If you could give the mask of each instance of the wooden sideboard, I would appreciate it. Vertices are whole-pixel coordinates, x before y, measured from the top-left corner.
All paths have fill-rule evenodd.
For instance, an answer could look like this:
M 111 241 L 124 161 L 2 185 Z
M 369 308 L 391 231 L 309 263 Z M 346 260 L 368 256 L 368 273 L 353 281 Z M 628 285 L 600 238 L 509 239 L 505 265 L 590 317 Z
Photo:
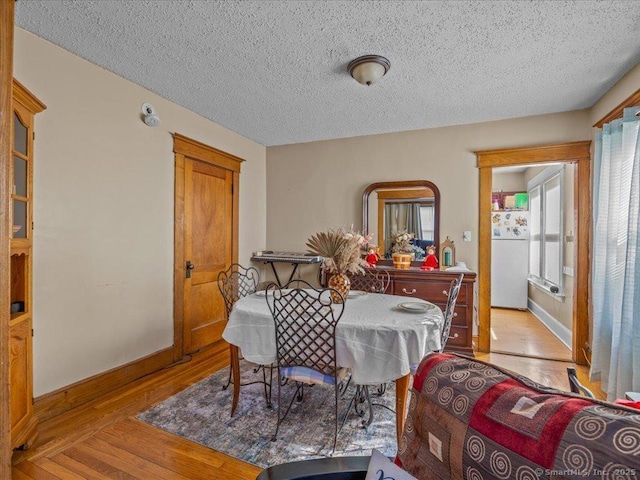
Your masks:
M 414 262 L 415 266 L 408 269 L 398 269 L 380 264 L 377 269 L 386 270 L 390 273 L 391 281 L 387 293 L 426 300 L 437 305 L 444 311 L 446 306 L 448 292 L 451 283 L 461 272 L 450 272 L 437 270 L 429 271 L 420 270 L 419 266 L 422 262 Z M 450 335 L 445 350 L 473 356 L 472 340 L 474 312 L 474 285 L 476 278 L 476 272 L 464 272 L 464 277 L 456 304 Z

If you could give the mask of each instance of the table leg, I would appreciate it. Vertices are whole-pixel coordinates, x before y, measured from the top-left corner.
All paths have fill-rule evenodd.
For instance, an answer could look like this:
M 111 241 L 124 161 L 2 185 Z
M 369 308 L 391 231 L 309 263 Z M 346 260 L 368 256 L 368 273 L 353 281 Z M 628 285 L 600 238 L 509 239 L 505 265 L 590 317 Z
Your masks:
M 239 350 L 236 345 L 230 344 L 230 360 L 232 372 L 233 391 L 233 395 L 231 412 L 231 416 L 233 416 L 237 407 L 239 397 L 240 389 L 240 377 L 239 354 Z
M 400 439 L 404 429 L 405 419 L 405 408 L 407 399 L 410 380 L 410 373 L 404 376 L 395 380 L 396 394 L 396 424 L 397 444 L 400 445 Z

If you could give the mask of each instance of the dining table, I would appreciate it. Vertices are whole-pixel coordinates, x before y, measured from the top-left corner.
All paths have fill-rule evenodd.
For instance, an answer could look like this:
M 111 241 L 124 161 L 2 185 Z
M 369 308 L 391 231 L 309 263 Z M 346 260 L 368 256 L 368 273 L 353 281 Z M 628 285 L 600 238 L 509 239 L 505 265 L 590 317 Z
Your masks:
M 437 306 L 426 301 L 399 296 L 358 291 L 351 291 L 345 301 L 344 310 L 336 329 L 336 353 L 338 365 L 350 369 L 352 382 L 358 385 L 380 385 L 394 380 L 396 388 L 396 430 L 398 442 L 404 427 L 405 409 L 410 381 L 411 366 L 417 365 L 428 352 L 441 350 L 441 334 L 444 318 L 442 310 Z M 234 379 L 240 378 L 239 351 L 246 360 L 261 365 L 271 365 L 277 361 L 274 319 L 268 305 L 272 291 L 261 291 L 241 298 L 235 303 L 222 336 L 231 346 L 231 365 Z M 235 412 L 240 394 L 240 382 L 234 381 L 231 415 Z

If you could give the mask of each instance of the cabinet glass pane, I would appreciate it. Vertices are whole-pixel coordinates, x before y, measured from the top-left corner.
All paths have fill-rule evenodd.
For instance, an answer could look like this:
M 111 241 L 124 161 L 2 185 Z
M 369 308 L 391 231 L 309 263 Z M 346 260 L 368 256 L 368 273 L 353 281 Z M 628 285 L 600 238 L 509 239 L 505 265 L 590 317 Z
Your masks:
M 14 177 L 13 181 L 14 189 L 14 194 L 25 197 L 27 196 L 27 162 L 19 157 L 14 157 Z
M 27 209 L 27 203 L 19 200 L 13 200 L 13 230 L 14 228 L 13 238 L 26 238 Z M 18 226 L 20 227 L 18 230 Z
M 21 122 L 19 116 L 14 112 L 14 150 L 27 156 L 27 134 L 28 130 L 26 126 Z

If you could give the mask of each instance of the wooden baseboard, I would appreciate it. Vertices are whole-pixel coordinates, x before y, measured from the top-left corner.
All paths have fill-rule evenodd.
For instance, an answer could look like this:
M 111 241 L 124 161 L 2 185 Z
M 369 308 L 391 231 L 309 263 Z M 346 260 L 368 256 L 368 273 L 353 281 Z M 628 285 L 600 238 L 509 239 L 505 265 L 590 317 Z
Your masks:
M 39 421 L 44 421 L 90 401 L 127 384 L 137 379 L 171 365 L 174 361 L 174 348 L 170 347 L 124 365 L 88 378 L 36 398 L 34 402 L 34 410 Z

